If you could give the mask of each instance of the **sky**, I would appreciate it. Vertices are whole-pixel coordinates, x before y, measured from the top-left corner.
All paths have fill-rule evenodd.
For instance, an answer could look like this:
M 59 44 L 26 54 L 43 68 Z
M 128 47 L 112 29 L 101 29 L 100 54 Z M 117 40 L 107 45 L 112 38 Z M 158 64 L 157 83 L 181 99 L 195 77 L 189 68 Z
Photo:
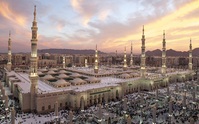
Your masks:
M 173 49 L 181 51 L 187 51 L 189 48 L 190 37 L 192 40 L 193 48 L 199 47 L 199 0 L 49 0 L 0 0 L 0 52 L 7 52 L 8 38 L 9 31 L 11 31 L 12 47 L 12 52 L 30 52 L 31 29 L 33 18 L 34 5 L 37 6 L 38 39 L 38 49 L 58 48 L 65 49 L 95 49 L 96 43 L 98 46 L 98 50 L 105 52 L 113 52 L 117 51 L 122 53 L 125 47 L 127 48 L 127 52 L 130 52 L 131 41 L 133 44 L 133 53 L 140 53 L 141 47 L 142 27 L 145 26 L 146 50 L 162 49 L 163 30 L 165 30 L 166 36 L 166 45 L 167 49 Z

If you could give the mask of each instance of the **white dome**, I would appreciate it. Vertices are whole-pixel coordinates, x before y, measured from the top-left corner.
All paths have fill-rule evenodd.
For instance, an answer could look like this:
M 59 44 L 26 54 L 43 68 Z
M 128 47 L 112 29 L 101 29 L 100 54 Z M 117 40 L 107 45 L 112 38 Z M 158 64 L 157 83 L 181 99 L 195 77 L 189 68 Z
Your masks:
M 55 78 L 51 75 L 46 75 L 42 78 L 45 79 L 53 79 Z

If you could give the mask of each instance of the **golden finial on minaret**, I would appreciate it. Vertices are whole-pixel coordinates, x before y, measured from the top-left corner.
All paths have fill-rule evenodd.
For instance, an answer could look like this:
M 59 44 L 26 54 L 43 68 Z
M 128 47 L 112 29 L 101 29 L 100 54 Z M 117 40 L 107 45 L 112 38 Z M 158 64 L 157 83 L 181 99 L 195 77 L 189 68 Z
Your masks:
M 163 30 L 163 39 L 165 39 L 165 30 Z
M 36 4 L 34 7 L 34 21 L 36 21 Z
M 11 36 L 11 31 L 9 31 L 9 39 Z
M 143 36 L 144 34 L 144 24 L 143 26 Z

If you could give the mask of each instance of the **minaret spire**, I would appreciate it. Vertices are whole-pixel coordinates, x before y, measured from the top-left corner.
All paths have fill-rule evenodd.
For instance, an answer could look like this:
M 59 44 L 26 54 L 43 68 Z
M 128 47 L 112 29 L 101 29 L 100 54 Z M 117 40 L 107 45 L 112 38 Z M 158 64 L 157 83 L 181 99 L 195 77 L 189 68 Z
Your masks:
M 63 56 L 63 68 L 67 67 L 65 65 L 65 56 Z
M 142 40 L 141 53 L 141 77 L 144 78 L 145 78 L 146 73 L 145 66 L 146 66 L 145 63 L 145 58 L 146 60 L 145 55 L 145 40 L 144 29 L 144 25 L 143 27 L 143 32 L 141 42 Z
M 165 75 L 166 73 L 166 44 L 165 35 L 165 31 L 163 31 L 163 39 L 162 46 L 163 44 L 162 53 L 162 70 L 161 71 L 162 75 Z
M 131 48 L 130 61 L 130 66 L 134 65 L 133 64 L 133 51 L 132 40 L 131 42 Z
M 11 31 L 9 31 L 9 38 L 11 38 Z
M 12 62 L 11 61 L 12 54 L 11 51 L 11 31 L 9 31 L 9 35 L 8 44 L 8 56 L 7 69 L 9 71 L 11 71 Z
M 36 19 L 36 5 L 34 8 L 34 20 L 33 20 L 31 29 L 32 31 L 31 47 L 31 51 L 30 66 L 30 74 L 29 76 L 31 85 L 30 90 L 30 99 L 31 107 L 31 111 L 35 111 L 36 109 L 36 95 L 38 91 L 38 81 L 37 66 L 38 65 L 37 58 L 37 31 L 38 29 Z
M 117 65 L 117 49 L 116 52 L 115 61 L 115 65 Z
M 87 59 L 88 58 L 85 58 L 85 67 L 89 67 L 88 66 L 87 62 L 88 64 Z
M 165 30 L 163 30 L 163 39 L 165 39 Z
M 143 31 L 142 29 L 143 32 L 143 36 L 144 34 L 144 24 L 143 27 Z
M 98 53 L 97 46 L 96 44 L 95 57 L 95 61 L 94 72 L 97 73 L 98 73 L 99 69 L 98 64 L 98 59 L 99 61 L 98 57 Z
M 123 71 L 126 71 L 127 70 L 127 66 L 126 55 L 126 47 L 125 45 L 124 56 L 124 62 Z
M 34 16 L 34 21 L 36 21 L 36 4 L 34 7 L 34 14 L 33 12 Z
M 189 52 L 189 70 L 192 70 L 192 65 L 193 67 L 192 60 L 192 42 L 190 37 L 190 41 Z

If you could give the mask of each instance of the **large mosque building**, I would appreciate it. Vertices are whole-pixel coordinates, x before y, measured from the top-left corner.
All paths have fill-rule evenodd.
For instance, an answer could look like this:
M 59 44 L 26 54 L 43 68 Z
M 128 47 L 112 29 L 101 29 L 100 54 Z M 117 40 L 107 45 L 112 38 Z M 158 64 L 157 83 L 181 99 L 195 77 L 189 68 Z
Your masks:
M 108 103 L 109 101 L 122 99 L 124 95 L 128 94 L 142 90 L 152 90 L 158 87 L 163 87 L 168 85 L 168 83 L 176 82 L 180 82 L 188 80 L 193 80 L 195 73 L 192 69 L 192 45 L 190 40 L 189 61 L 188 70 L 178 70 L 166 67 L 166 45 L 165 32 L 163 32 L 162 51 L 162 67 L 157 68 L 153 67 L 147 67 L 145 62 L 146 58 L 145 51 L 145 40 L 144 27 L 143 27 L 141 43 L 142 43 L 141 50 L 141 65 L 136 67 L 133 63 L 133 55 L 132 42 L 131 47 L 130 63 L 128 66 L 127 62 L 126 47 L 124 53 L 124 63 L 123 67 L 119 67 L 111 66 L 113 67 L 99 66 L 99 59 L 98 50 L 96 44 L 95 57 L 95 61 L 93 69 L 87 66 L 87 60 L 85 60 L 85 67 L 74 67 L 66 68 L 65 61 L 63 61 L 63 68 L 53 68 L 45 69 L 47 68 L 38 69 L 37 43 L 39 43 L 37 36 L 37 30 L 38 30 L 36 18 L 36 5 L 34 11 L 34 18 L 31 30 L 32 30 L 31 47 L 30 70 L 28 71 L 16 72 L 11 69 L 11 34 L 9 34 L 8 47 L 8 61 L 4 76 L 5 80 L 5 83 L 0 83 L 0 87 L 2 90 L 4 96 L 9 96 L 16 99 L 19 103 L 20 108 L 24 112 L 28 112 L 45 113 L 53 111 L 57 108 L 62 109 L 68 108 L 73 109 L 79 109 L 84 110 L 84 108 L 93 105 L 101 103 Z M 5 91 L 6 88 L 9 91 Z M 57 104 L 55 107 L 55 102 Z M 65 60 L 64 56 L 63 60 Z

